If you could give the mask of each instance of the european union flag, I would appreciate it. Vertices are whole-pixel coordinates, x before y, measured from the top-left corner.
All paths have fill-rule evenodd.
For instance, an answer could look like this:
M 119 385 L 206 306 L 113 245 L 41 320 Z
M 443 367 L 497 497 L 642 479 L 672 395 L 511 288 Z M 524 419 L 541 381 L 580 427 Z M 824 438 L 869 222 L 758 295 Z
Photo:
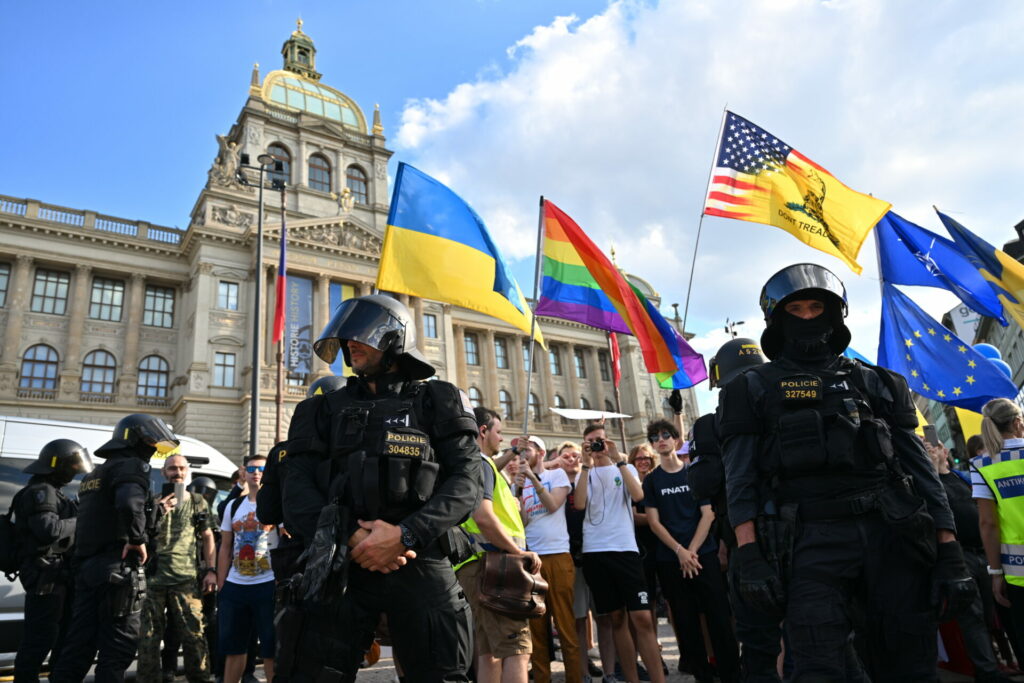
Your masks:
M 882 312 L 878 364 L 904 375 L 911 389 L 925 397 L 947 404 L 980 412 L 983 405 L 991 399 L 1001 397 L 1014 398 L 1018 388 L 996 366 L 966 343 L 935 321 L 892 284 L 883 283 Z
M 968 306 L 979 313 L 999 320 L 1002 325 L 1007 326 L 1003 313 L 1003 307 L 991 286 L 953 241 L 931 232 L 889 211 L 876 226 L 882 280 L 893 284 L 926 286 L 944 288 L 955 294 Z

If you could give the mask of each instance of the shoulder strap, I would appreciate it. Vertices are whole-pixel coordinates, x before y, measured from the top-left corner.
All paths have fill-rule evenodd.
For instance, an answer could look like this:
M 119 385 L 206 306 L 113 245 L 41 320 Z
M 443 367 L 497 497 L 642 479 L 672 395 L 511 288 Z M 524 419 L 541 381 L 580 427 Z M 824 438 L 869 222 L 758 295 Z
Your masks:
M 230 507 L 229 522 L 233 520 L 234 517 L 245 498 L 240 495 L 231 502 Z

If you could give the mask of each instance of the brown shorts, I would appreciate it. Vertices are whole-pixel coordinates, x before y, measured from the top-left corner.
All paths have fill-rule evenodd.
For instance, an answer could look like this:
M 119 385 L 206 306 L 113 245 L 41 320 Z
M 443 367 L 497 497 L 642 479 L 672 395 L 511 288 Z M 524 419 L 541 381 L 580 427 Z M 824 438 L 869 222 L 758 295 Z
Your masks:
M 479 574 L 482 563 L 479 559 L 461 567 L 456 576 L 471 607 L 474 621 L 474 635 L 478 654 L 484 655 L 488 654 L 497 659 L 503 659 L 511 656 L 532 653 L 532 640 L 528 619 L 515 619 L 504 616 L 480 604 L 479 583 Z

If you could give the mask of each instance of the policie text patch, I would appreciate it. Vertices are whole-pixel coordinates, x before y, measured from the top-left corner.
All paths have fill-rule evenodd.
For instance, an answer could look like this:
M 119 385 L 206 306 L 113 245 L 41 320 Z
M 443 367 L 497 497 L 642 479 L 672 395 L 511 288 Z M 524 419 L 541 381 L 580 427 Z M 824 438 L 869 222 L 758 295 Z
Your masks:
M 385 454 L 392 455 L 400 455 L 410 457 L 423 458 L 424 454 L 429 446 L 429 441 L 427 436 L 421 433 L 407 432 L 387 431 L 384 438 L 385 450 Z
M 795 402 L 818 401 L 822 399 L 822 379 L 812 375 L 798 375 L 783 378 L 779 380 L 779 387 L 784 402 Z

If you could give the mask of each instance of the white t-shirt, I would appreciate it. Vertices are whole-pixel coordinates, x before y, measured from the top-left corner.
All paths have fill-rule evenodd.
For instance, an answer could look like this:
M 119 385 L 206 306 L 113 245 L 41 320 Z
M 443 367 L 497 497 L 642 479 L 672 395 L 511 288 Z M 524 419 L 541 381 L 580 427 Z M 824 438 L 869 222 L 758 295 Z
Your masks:
M 524 484 L 522 498 L 522 512 L 526 525 L 525 529 L 528 549 L 540 555 L 544 555 L 569 552 L 569 538 L 565 516 L 565 502 L 554 513 L 550 513 L 541 500 L 531 480 L 527 479 Z M 542 471 L 539 477 L 541 485 L 549 492 L 561 488 L 570 489 L 570 483 L 567 474 L 561 468 Z
M 587 501 L 583 524 L 583 545 L 582 552 L 638 552 L 632 512 L 632 503 L 618 466 L 614 465 L 592 467 L 589 471 L 583 470 L 580 476 L 587 475 Z M 625 465 L 635 478 L 639 479 L 637 472 L 633 465 Z
M 225 515 L 220 528 L 223 531 L 233 532 L 233 542 L 231 565 L 227 578 L 228 582 L 245 585 L 252 585 L 274 580 L 274 575 L 271 569 L 269 551 L 278 545 L 278 533 L 275 526 L 261 524 L 256 517 L 256 503 L 246 497 L 231 514 L 235 504 L 234 500 L 230 501 L 225 509 Z
M 972 489 L 972 497 L 976 499 L 983 499 L 994 500 L 994 495 L 987 483 L 977 469 L 972 465 L 970 470 Z M 1016 438 L 1004 439 L 1003 450 L 1012 450 L 1024 448 L 1024 439 Z

